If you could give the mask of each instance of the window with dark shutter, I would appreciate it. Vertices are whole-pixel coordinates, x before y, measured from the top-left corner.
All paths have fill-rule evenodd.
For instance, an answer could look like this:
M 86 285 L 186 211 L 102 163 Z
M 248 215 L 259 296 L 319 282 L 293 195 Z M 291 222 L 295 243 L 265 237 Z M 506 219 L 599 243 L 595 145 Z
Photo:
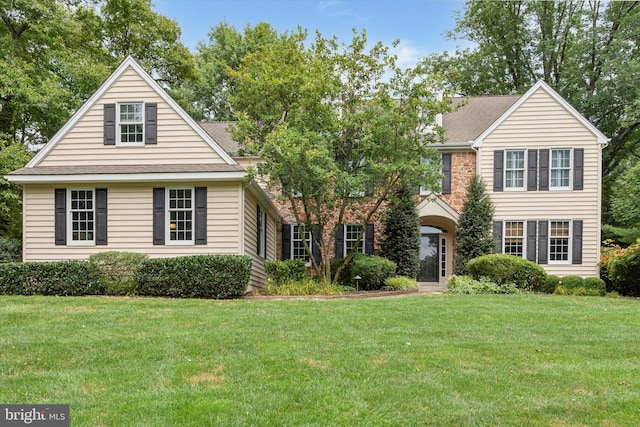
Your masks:
M 145 103 L 145 144 L 150 145 L 157 144 L 157 103 Z
M 572 264 L 582 264 L 582 253 L 583 231 L 583 220 L 573 220 L 572 241 Z
M 107 232 L 107 191 L 106 187 L 101 189 L 96 189 L 95 192 L 96 203 L 95 208 L 95 245 L 108 245 Z
M 538 222 L 538 264 L 548 264 L 548 225 L 549 225 L 548 221 L 544 220 Z
M 340 259 L 344 258 L 344 240 L 345 236 L 344 231 L 344 224 L 339 225 L 336 233 L 335 242 L 335 252 L 334 259 Z
M 583 190 L 584 172 L 584 149 L 580 148 L 576 148 L 573 153 L 574 155 L 573 187 L 574 190 Z
M 451 194 L 452 172 L 452 153 L 442 153 L 443 172 L 442 185 L 442 194 Z
M 55 207 L 55 245 L 66 245 L 67 234 L 66 229 L 66 199 L 67 189 L 54 189 Z
M 540 149 L 539 152 L 539 180 L 538 187 L 540 191 L 545 191 L 549 190 L 549 149 Z
M 207 245 L 207 187 L 195 187 L 195 245 Z
M 153 245 L 165 245 L 165 188 L 153 188 Z
M 365 237 L 364 235 L 365 241 L 365 253 L 368 255 L 374 255 L 375 232 L 374 225 L 375 224 L 369 224 L 366 226 Z
M 291 259 L 291 224 L 282 224 L 282 251 L 281 256 L 282 260 L 286 260 Z
M 527 233 L 527 238 L 526 245 L 527 247 L 526 252 L 526 256 L 527 260 L 535 262 L 536 261 L 537 239 L 537 225 L 536 221 L 526 221 Z
M 104 121 L 103 125 L 104 129 L 104 145 L 116 145 L 116 104 L 104 104 Z
M 527 191 L 537 191 L 537 170 L 538 150 L 534 149 L 527 150 Z
M 494 221 L 493 226 L 493 232 L 495 240 L 495 252 L 498 253 L 502 253 L 503 229 L 503 222 L 501 221 Z
M 493 191 L 495 192 L 502 192 L 504 187 L 504 150 L 495 150 L 494 153 L 494 158 Z

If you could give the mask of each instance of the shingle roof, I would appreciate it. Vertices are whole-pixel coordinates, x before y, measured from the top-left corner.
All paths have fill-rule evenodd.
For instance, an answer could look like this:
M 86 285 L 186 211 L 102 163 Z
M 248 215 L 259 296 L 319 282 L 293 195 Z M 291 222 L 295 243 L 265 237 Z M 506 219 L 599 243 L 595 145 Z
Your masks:
M 228 121 L 221 121 L 219 122 L 199 122 L 198 124 L 229 154 L 235 155 L 239 151 L 240 147 L 239 143 L 233 140 L 230 132 L 226 129 L 234 122 Z
M 230 172 L 245 171 L 239 164 L 233 165 L 222 163 L 220 164 L 172 164 L 150 165 L 121 165 L 117 166 L 105 165 L 79 166 L 39 166 L 28 168 L 22 168 L 12 172 L 8 175 L 76 175 L 89 174 L 93 175 L 98 174 L 136 174 L 159 173 L 187 173 L 210 172 Z
M 468 98 L 467 104 L 450 113 L 443 115 L 443 126 L 446 130 L 447 142 L 468 142 L 473 140 L 479 136 L 517 101 L 523 95 L 509 95 L 507 96 L 492 96 L 472 97 Z M 465 102 L 465 98 L 454 98 L 452 101 L 453 106 L 455 107 Z

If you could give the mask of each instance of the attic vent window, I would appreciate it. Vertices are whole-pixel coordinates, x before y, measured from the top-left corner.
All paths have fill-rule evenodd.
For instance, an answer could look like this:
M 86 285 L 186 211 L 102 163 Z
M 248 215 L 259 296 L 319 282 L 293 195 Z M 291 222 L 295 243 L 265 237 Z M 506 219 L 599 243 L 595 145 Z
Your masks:
M 143 105 L 141 101 L 136 103 L 123 103 L 119 104 L 119 127 L 120 133 L 119 142 L 122 144 L 144 144 L 144 135 L 143 131 L 144 127 L 143 114 Z

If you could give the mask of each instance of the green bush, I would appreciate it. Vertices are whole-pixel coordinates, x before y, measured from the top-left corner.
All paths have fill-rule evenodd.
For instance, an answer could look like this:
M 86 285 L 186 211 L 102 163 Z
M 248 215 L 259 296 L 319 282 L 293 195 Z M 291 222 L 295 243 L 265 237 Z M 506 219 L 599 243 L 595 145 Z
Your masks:
M 242 295 L 246 290 L 250 277 L 252 261 L 249 256 L 219 255 L 198 255 L 173 258 L 161 258 L 145 260 L 135 274 L 135 278 L 137 283 L 136 292 L 140 295 L 192 298 L 223 298 Z
M 394 291 L 415 290 L 419 289 L 419 285 L 417 281 L 412 278 L 404 276 L 394 276 L 386 279 L 384 289 Z
M 617 247 L 603 251 L 600 263 L 603 278 L 609 282 L 608 290 L 618 292 L 623 295 L 634 296 L 640 296 L 640 256 L 640 239 L 636 243 L 626 248 Z
M 20 240 L 3 237 L 0 237 L 0 263 L 13 262 L 17 262 L 21 261 L 21 256 L 22 252 Z
M 74 296 L 96 294 L 101 293 L 99 283 L 100 273 L 94 265 L 85 261 L 58 261 L 53 262 L 5 263 L 0 265 L 0 292 L 8 294 L 63 296 Z
M 280 285 L 294 281 L 303 281 L 306 275 L 306 266 L 304 260 L 300 259 L 291 259 L 282 261 L 278 260 L 265 262 L 265 270 L 268 276 L 276 285 Z
M 584 279 L 584 285 L 587 290 L 591 290 L 596 291 L 598 295 L 602 296 L 606 295 L 606 285 L 603 279 L 595 277 L 588 277 Z
M 449 293 L 456 294 L 517 294 L 523 291 L 511 283 L 498 284 L 485 277 L 481 277 L 478 281 L 470 276 L 453 276 L 448 279 L 447 290 Z
M 282 284 L 277 284 L 273 282 L 268 282 L 266 290 L 269 295 L 291 296 L 306 295 L 339 295 L 344 292 L 340 286 L 324 282 L 320 282 L 312 278 L 304 278 L 301 280 L 291 280 Z
M 533 262 L 517 256 L 501 254 L 491 254 L 475 258 L 468 262 L 467 267 L 468 274 L 477 280 L 484 276 L 499 285 L 510 283 L 521 289 L 537 291 L 541 291 L 546 284 L 546 273 L 543 268 Z
M 565 276 L 561 278 L 559 284 L 569 291 L 580 287 L 584 287 L 584 280 L 582 277 L 574 275 L 569 275 L 571 276 Z
M 385 284 L 385 280 L 394 276 L 396 269 L 396 264 L 392 261 L 376 256 L 369 256 L 364 254 L 358 253 L 353 258 L 349 266 L 343 270 L 338 280 L 341 285 L 355 287 L 360 290 L 379 290 L 383 288 Z M 339 259 L 331 261 L 332 277 L 339 267 L 343 264 L 344 260 Z M 355 277 L 360 276 L 360 280 L 356 282 Z
M 100 270 L 101 274 L 100 284 L 106 295 L 134 295 L 136 287 L 135 273 L 138 269 L 144 260 L 148 259 L 148 256 L 144 254 L 128 252 L 107 251 L 94 254 L 89 257 L 89 261 L 93 264 Z
M 560 282 L 561 278 L 559 276 L 555 275 L 547 275 L 546 280 L 544 284 L 541 289 L 539 289 L 540 292 L 552 294 L 556 292 L 555 291 Z
M 554 293 L 557 295 L 561 295 L 584 296 L 604 296 L 596 289 L 589 289 L 584 286 L 578 286 L 571 288 L 564 287 L 563 285 L 559 285 Z

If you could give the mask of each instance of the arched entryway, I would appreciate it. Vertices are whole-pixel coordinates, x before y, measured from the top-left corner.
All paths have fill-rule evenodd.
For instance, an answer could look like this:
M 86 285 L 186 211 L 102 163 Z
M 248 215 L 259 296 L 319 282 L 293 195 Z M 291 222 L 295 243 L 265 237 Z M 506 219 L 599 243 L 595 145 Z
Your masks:
M 420 252 L 420 265 L 417 278 L 418 282 L 446 283 L 447 278 L 453 274 L 455 235 L 458 213 L 442 200 L 436 197 L 431 197 L 422 201 L 417 207 L 420 218 L 421 243 Z

